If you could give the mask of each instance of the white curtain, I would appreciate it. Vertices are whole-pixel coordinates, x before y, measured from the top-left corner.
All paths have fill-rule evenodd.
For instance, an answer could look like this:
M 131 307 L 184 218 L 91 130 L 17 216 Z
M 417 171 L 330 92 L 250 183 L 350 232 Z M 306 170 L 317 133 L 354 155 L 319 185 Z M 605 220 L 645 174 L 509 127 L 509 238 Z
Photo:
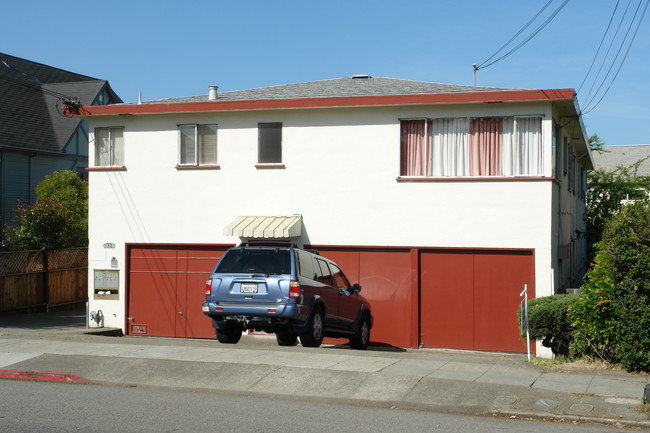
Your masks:
M 469 175 L 469 151 L 468 128 L 468 120 L 465 118 L 453 118 L 449 119 L 433 119 L 431 123 L 432 151 L 432 177 L 456 177 Z
M 121 167 L 125 165 L 124 160 L 124 145 L 123 128 L 112 128 L 110 129 L 113 158 L 111 165 Z
M 124 166 L 124 147 L 123 128 L 97 128 L 95 131 L 95 166 Z
M 110 143 L 109 128 L 97 128 L 95 131 L 95 166 L 110 166 Z
M 541 132 L 541 117 L 516 117 L 514 120 L 514 146 L 515 152 L 513 160 L 515 164 L 513 168 L 513 175 L 523 175 L 538 176 L 543 174 L 543 162 Z
M 515 172 L 517 153 L 513 141 L 514 121 L 514 117 L 505 117 L 503 120 L 503 136 L 502 143 L 503 149 L 502 154 L 503 158 L 502 171 L 503 176 L 509 177 L 514 176 Z

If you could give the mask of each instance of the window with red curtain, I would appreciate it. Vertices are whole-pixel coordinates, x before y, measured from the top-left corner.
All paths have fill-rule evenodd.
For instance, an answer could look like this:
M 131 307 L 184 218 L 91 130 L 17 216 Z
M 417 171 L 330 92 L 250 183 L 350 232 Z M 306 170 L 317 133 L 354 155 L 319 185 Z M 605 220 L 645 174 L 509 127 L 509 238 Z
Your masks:
M 493 118 L 471 118 L 470 123 L 470 176 L 498 176 L 502 175 L 502 160 L 503 122 L 503 118 L 499 117 Z
M 401 146 L 400 175 L 418 177 L 443 177 L 542 176 L 544 171 L 544 160 L 542 134 L 542 117 L 538 115 L 522 116 L 469 118 L 411 119 L 401 120 Z
M 413 120 L 401 120 L 401 149 L 400 176 L 431 176 L 431 137 L 430 133 L 431 127 L 431 120 L 421 119 Z

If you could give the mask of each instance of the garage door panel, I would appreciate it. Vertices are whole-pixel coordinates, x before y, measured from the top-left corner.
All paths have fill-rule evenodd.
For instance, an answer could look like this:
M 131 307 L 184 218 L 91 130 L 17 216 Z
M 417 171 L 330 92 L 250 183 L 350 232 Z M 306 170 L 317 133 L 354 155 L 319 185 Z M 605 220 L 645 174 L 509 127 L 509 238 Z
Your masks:
M 175 285 L 176 273 L 170 273 L 132 272 L 130 276 L 129 293 L 129 310 L 128 315 L 133 318 L 133 323 L 147 325 L 147 335 L 167 336 L 168 337 L 175 336 L 175 317 L 160 313 L 162 312 L 175 310 L 176 306 Z
M 420 331 L 421 341 L 425 347 L 449 348 L 458 349 L 472 349 L 474 344 L 473 290 L 473 258 L 472 254 L 453 252 L 422 252 L 420 256 L 420 284 L 421 288 Z
M 411 288 L 412 280 L 410 251 L 370 251 L 361 251 L 360 262 L 360 269 L 362 292 L 371 304 L 374 319 L 372 341 L 402 347 L 411 345 L 412 301 Z
M 411 346 L 412 303 L 411 286 L 411 263 L 410 250 L 385 248 L 371 249 L 347 248 L 327 248 L 319 247 L 321 254 L 337 263 L 352 283 L 358 283 L 362 285 L 362 294 L 370 303 L 374 321 L 371 336 L 372 342 L 402 347 Z
M 517 319 L 517 312 L 521 299 L 520 295 L 526 283 L 529 288 L 529 295 L 534 297 L 533 257 L 531 252 L 515 252 L 507 251 L 502 253 L 492 252 L 482 252 L 475 255 L 474 275 L 475 279 L 475 299 L 474 303 L 475 317 L 475 346 L 476 350 L 519 352 L 526 352 L 525 342 L 519 335 L 519 327 Z
M 128 289 L 129 293 L 128 315 L 136 320 L 132 323 L 146 324 L 146 335 L 157 336 L 200 338 L 214 338 L 214 332 L 210 320 L 202 313 L 201 305 L 205 298 L 204 292 L 205 282 L 217 261 L 228 247 L 224 246 L 193 246 L 172 245 L 168 246 L 134 246 L 130 248 Z

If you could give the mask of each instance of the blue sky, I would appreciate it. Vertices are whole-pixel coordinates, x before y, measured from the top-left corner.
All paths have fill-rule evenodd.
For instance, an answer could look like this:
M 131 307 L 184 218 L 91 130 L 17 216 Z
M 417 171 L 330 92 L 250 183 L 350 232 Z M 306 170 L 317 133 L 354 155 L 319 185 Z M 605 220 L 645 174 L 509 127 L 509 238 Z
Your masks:
M 457 84 L 473 84 L 472 63 L 482 64 L 530 20 L 549 0 L 414 0 L 403 2 L 382 0 L 274 1 L 150 1 L 146 0 L 65 2 L 23 0 L 2 5 L 2 52 L 108 81 L 125 102 L 135 102 L 140 91 L 145 100 L 205 94 L 212 83 L 224 91 L 341 77 L 359 74 Z M 478 71 L 478 85 L 519 88 L 579 88 L 586 76 L 617 0 L 571 0 L 536 37 L 504 60 Z M 597 133 L 608 145 L 650 144 L 650 14 L 649 8 L 624 65 L 603 100 L 593 108 L 617 70 L 618 62 L 600 92 L 596 92 L 610 63 L 606 62 L 600 77 L 594 80 L 602 55 L 578 94 L 580 106 L 594 109 L 583 115 L 588 134 Z M 641 1 L 641 12 L 648 0 L 619 0 L 617 18 L 629 4 L 628 19 Z M 537 27 L 563 0 L 555 0 L 527 32 Z M 614 40 L 608 60 L 613 60 L 621 38 Z M 618 35 L 627 30 L 628 18 Z M 596 93 L 593 104 L 586 104 Z

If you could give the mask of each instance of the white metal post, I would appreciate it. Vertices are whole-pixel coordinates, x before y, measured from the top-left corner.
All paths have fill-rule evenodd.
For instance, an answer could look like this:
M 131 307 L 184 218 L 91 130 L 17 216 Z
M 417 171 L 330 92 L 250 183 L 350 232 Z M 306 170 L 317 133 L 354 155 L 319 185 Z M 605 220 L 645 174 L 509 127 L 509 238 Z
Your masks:
M 523 310 L 522 321 L 524 321 L 526 329 L 526 337 L 527 357 L 529 363 L 531 359 L 530 350 L 530 336 L 529 332 L 528 313 L 528 303 L 527 288 L 527 284 L 524 285 L 524 290 L 520 293 L 520 297 L 524 295 L 524 301 L 522 307 Z

